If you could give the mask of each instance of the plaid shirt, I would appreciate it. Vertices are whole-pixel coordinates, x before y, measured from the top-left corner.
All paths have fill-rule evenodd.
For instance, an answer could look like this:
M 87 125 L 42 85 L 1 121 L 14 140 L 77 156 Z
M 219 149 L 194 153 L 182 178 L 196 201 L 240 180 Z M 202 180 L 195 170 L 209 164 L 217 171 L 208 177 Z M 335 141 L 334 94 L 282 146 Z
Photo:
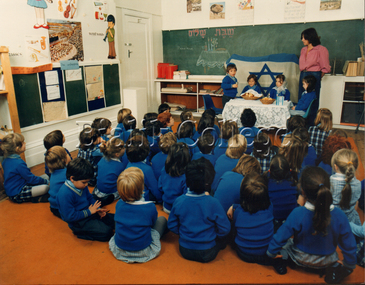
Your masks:
M 89 148 L 85 150 L 79 148 L 79 151 L 77 157 L 79 157 L 83 158 L 87 160 L 93 165 L 94 171 L 94 179 L 96 178 L 97 174 L 97 164 L 98 160 L 96 159 L 95 152 L 99 151 L 98 147 L 96 146 L 92 147 L 94 148 Z
M 322 147 L 325 140 L 329 135 L 331 131 L 331 130 L 327 132 L 321 130 L 316 126 L 311 126 L 308 131 L 308 132 L 310 136 L 310 145 L 311 143 L 314 147 L 316 151 L 317 156 L 319 156 L 322 152 Z
M 276 154 L 271 151 L 270 151 L 269 155 L 265 156 L 265 158 L 259 158 L 253 155 L 255 154 L 251 153 L 251 156 L 255 157 L 258 161 L 260 163 L 261 169 L 261 173 L 262 173 L 270 169 L 270 164 L 272 159 L 275 155 Z

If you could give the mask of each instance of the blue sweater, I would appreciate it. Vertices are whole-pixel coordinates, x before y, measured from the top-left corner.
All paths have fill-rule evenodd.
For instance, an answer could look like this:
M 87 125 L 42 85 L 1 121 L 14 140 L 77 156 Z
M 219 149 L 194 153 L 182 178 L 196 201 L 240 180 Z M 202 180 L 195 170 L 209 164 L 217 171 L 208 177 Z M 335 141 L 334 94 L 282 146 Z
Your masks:
M 56 198 L 59 191 L 59 190 L 66 180 L 66 168 L 62 168 L 64 169 L 60 169 L 54 170 L 50 179 L 50 187 L 49 192 L 48 192 L 50 196 L 48 199 L 51 208 L 58 209 L 58 206 Z
M 240 159 L 235 159 L 229 158 L 226 154 L 222 154 L 217 160 L 214 168 L 216 173 L 212 185 L 212 190 L 211 194 L 214 194 L 218 186 L 219 181 L 222 176 L 225 172 L 230 171 L 236 166 L 239 160 Z
M 270 200 L 273 206 L 273 214 L 275 219 L 280 221 L 285 220 L 292 211 L 294 209 L 297 207 L 297 197 L 298 193 L 296 185 L 292 186 L 292 182 L 287 180 L 279 181 L 273 180 L 275 179 L 270 178 L 268 184 L 268 188 Z
M 117 159 L 113 159 L 109 160 L 105 158 L 107 157 L 103 157 L 99 162 L 98 164 L 97 185 L 97 189 L 101 192 L 107 194 L 112 194 L 116 192 L 117 192 L 117 180 L 119 175 L 125 168 L 125 167 L 121 161 Z
M 317 158 L 317 156 L 315 148 L 311 145 L 309 145 L 308 148 L 308 154 L 304 157 L 302 165 L 302 169 L 306 166 L 316 166 L 315 162 Z
M 25 163 L 18 154 L 12 154 L 5 158 L 2 164 L 4 171 L 4 186 L 6 194 L 11 197 L 18 195 L 21 191 L 24 186 L 27 185 L 33 186 L 36 185 L 48 184 L 48 180 L 37 176 L 33 175 L 30 170 Z
M 264 210 L 251 214 L 243 210 L 243 209 L 239 204 L 238 206 L 234 205 L 235 210 L 233 217 L 234 226 L 236 229 L 237 233 L 235 238 L 235 242 L 241 252 L 252 255 L 265 255 L 274 232 L 273 215 L 273 208 L 271 204 L 268 209 Z
M 236 78 L 231 76 L 227 74 L 223 79 L 221 86 L 222 90 L 223 88 L 224 94 L 225 96 L 233 98 L 236 97 L 237 92 L 237 88 L 232 88 L 232 84 L 233 85 L 237 83 L 237 79 Z
M 188 193 L 177 198 L 175 201 L 168 219 L 168 227 L 171 231 L 180 236 L 179 243 L 183 248 L 198 250 L 204 250 L 212 248 L 216 245 L 215 239 L 218 237 L 225 237 L 230 231 L 230 223 L 225 212 L 216 198 L 204 194 L 195 194 L 194 192 L 188 191 Z
M 156 180 L 158 180 L 161 174 L 163 167 L 164 169 L 165 164 L 168 154 L 162 153 L 164 152 L 159 152 L 152 158 L 151 162 L 153 171 L 156 178 Z
M 190 156 L 192 157 L 195 152 L 199 152 L 199 148 L 197 146 L 197 141 L 196 143 L 193 139 L 189 138 L 181 138 L 176 140 L 178 141 L 176 142 L 183 142 L 187 144 L 189 148 L 190 152 Z
M 344 265 L 351 268 L 355 268 L 356 264 L 356 242 L 351 230 L 347 217 L 341 210 L 332 206 L 331 215 L 331 222 L 327 229 L 327 235 L 325 236 L 322 234 L 313 235 L 314 232 L 312 219 L 314 215 L 313 205 L 307 202 L 305 206 L 294 209 L 285 222 L 279 229 L 270 242 L 267 254 L 272 257 L 276 256 L 289 238 L 293 236 L 294 245 L 300 250 L 309 254 L 320 255 L 329 255 L 335 252 L 338 245 L 341 250 L 344 257 Z
M 218 158 L 225 153 L 228 147 L 228 140 L 226 139 L 219 138 L 216 147 L 214 149 L 214 153 Z
M 91 216 L 91 213 L 89 209 L 88 210 L 89 206 L 95 203 L 93 196 L 91 195 L 87 186 L 81 190 L 75 188 L 70 180 L 66 180 L 59 190 L 56 200 L 57 200 L 58 208 L 61 215 L 62 219 L 70 225 L 87 217 Z
M 246 93 L 249 89 L 252 89 L 256 91 L 257 93 L 262 94 L 262 92 L 259 86 L 255 84 L 255 85 L 251 87 L 248 85 L 245 86 L 240 94 Z
M 284 100 L 289 101 L 290 101 L 290 91 L 286 88 L 278 94 L 278 89 L 276 86 L 270 90 L 269 95 L 271 98 L 276 99 L 278 95 L 280 96 L 284 96 Z
M 157 202 L 161 203 L 162 201 L 162 197 L 160 191 L 158 191 L 158 181 L 157 181 L 152 168 L 151 166 L 146 164 L 142 162 L 129 162 L 126 168 L 132 167 L 136 167 L 141 169 L 144 174 L 144 183 L 145 187 L 144 192 L 144 197 L 146 201 L 149 201 L 149 193 L 151 192 L 155 197 L 157 201 Z
M 247 149 L 245 153 L 247 154 L 251 154 L 253 150 L 253 143 L 254 139 L 257 135 L 260 130 L 261 129 L 259 129 L 255 127 L 242 127 L 240 128 L 239 129 L 239 133 L 245 137 L 247 141 Z
M 157 219 L 157 211 L 155 205 L 151 202 L 144 202 L 138 201 L 131 203 L 127 203 L 122 200 L 119 200 L 116 205 L 116 210 L 114 218 L 115 222 L 115 236 L 114 236 L 116 245 L 120 248 L 127 251 L 137 251 L 142 250 L 149 246 L 152 242 L 151 229 L 154 225 Z
M 166 173 L 165 169 L 163 168 L 161 175 L 159 178 L 158 182 L 158 186 L 159 190 L 161 193 L 163 202 L 163 206 L 168 210 L 171 210 L 173 204 L 176 199 L 187 192 L 186 179 L 185 175 L 182 175 L 178 177 L 173 177 Z
M 125 131 L 125 129 L 123 123 L 118 123 L 117 127 L 116 127 L 114 132 L 114 136 L 118 136 L 116 137 L 121 136 L 119 135 Z
M 218 157 L 214 152 L 214 148 L 212 152 L 208 154 L 204 154 L 201 152 L 200 151 L 193 154 L 192 159 L 193 160 L 197 160 L 202 157 L 203 157 L 209 160 L 212 164 L 214 166 L 216 161 L 218 158 Z
M 318 166 L 325 170 L 328 174 L 330 176 L 334 173 L 331 165 L 326 164 L 322 161 L 321 161 Z
M 240 203 L 240 186 L 243 178 L 245 178 L 240 174 L 232 171 L 228 171 L 223 174 L 218 183 L 217 188 L 214 195 L 215 199 L 216 197 L 223 207 L 224 211 L 227 212 L 231 205 Z
M 298 102 L 295 108 L 295 110 L 299 110 L 306 111 L 310 104 L 312 100 L 316 98 L 316 94 L 315 91 L 308 93 L 305 90 L 302 94 L 302 96 Z

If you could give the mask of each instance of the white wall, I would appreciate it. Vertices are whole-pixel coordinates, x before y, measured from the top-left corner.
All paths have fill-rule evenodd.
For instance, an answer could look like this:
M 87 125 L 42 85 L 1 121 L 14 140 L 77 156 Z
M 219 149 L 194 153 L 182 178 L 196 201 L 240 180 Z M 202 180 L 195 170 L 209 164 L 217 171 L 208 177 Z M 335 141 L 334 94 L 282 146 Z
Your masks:
M 219 27 L 230 26 L 236 26 L 240 19 L 236 19 L 234 14 L 239 1 L 233 0 L 206 1 L 202 0 L 202 12 L 187 13 L 186 0 L 162 0 L 163 30 L 189 29 L 194 28 Z M 342 0 L 342 5 L 340 10 L 322 11 L 319 10 L 320 0 L 306 0 L 305 22 L 332 21 L 355 19 L 364 19 L 364 0 Z M 254 0 L 254 25 L 269 24 L 277 24 L 288 23 L 284 18 L 284 7 L 286 0 Z M 226 19 L 209 20 L 209 4 L 215 2 L 225 2 Z

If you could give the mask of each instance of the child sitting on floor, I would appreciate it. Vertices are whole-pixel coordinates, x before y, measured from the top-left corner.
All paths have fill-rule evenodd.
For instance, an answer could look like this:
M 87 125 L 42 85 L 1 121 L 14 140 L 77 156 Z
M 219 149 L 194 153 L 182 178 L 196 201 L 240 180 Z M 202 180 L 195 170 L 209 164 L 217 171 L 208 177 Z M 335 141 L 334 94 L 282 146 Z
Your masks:
M 219 251 L 225 247 L 226 243 L 224 239 L 230 232 L 230 223 L 225 212 L 217 199 L 205 193 L 210 191 L 215 172 L 213 166 L 206 158 L 199 158 L 201 159 L 190 162 L 186 168 L 185 173 L 188 190 L 187 194 L 179 197 L 174 202 L 168 221 L 168 228 L 173 232 L 179 236 L 179 249 L 182 256 L 186 259 L 205 263 L 215 259 Z
M 238 127 L 236 122 L 234 121 L 225 121 L 222 126 L 220 138 L 219 137 L 217 145 L 214 150 L 215 155 L 219 157 L 220 156 L 225 153 L 228 146 L 228 140 L 233 136 L 238 133 Z
M 4 186 L 6 194 L 9 196 L 10 200 L 17 203 L 28 202 L 30 201 L 34 203 L 41 202 L 48 202 L 49 181 L 45 178 L 33 175 L 25 163 L 19 155 L 25 152 L 26 146 L 23 135 L 17 133 L 13 133 L 5 136 L 2 140 L 0 146 L 4 153 L 5 158 L 2 164 L 4 171 Z
M 98 201 L 95 201 L 88 188 L 88 181 L 94 177 L 94 170 L 90 162 L 82 158 L 78 158 L 73 160 L 67 165 L 66 176 L 67 179 L 64 184 L 59 190 L 56 200 L 58 205 L 59 211 L 63 220 L 67 222 L 74 235 L 81 239 L 103 241 L 109 241 L 112 236 L 115 225 L 114 222 L 114 214 L 109 214 L 106 209 L 100 208 L 102 202 Z
M 260 130 L 256 127 L 255 128 L 256 120 L 257 120 L 256 115 L 253 110 L 249 108 L 245 108 L 242 112 L 240 119 L 242 126 L 243 127 L 239 128 L 239 132 L 240 134 L 245 136 L 247 141 L 247 147 L 246 154 L 251 154 L 253 149 L 253 141 L 255 137 L 256 137 Z
M 258 161 L 260 164 L 262 173 L 268 170 L 270 166 L 270 163 L 277 151 L 276 147 L 272 146 L 271 141 L 268 135 L 265 133 L 260 132 L 254 139 L 253 142 L 253 150 L 251 154 L 251 156 L 255 157 Z
M 217 159 L 218 159 L 218 155 L 214 152 L 216 142 L 213 136 L 210 132 L 204 132 L 200 137 L 197 143 L 198 147 L 200 151 L 199 152 L 195 152 L 192 157 L 192 160 L 196 160 L 202 157 L 203 157 L 209 160 L 212 164 L 214 166 Z
M 325 140 L 329 135 L 331 133 L 332 127 L 332 113 L 329 109 L 325 108 L 321 108 L 317 111 L 317 115 L 316 118 L 314 122 L 314 126 L 310 126 L 308 130 L 310 137 L 310 142 L 314 147 L 318 158 L 321 155 L 322 151 L 322 147 Z
M 66 180 L 66 166 L 71 160 L 66 151 L 63 147 L 59 146 L 54 146 L 47 151 L 45 156 L 45 160 L 48 167 L 52 174 L 50 181 L 49 197 L 50 207 L 51 212 L 57 217 L 62 218 L 59 212 L 58 205 L 56 199 L 58 193 L 60 188 Z
M 115 216 L 115 233 L 109 242 L 109 248 L 116 258 L 127 263 L 144 263 L 158 256 L 161 250 L 161 245 L 160 240 L 167 228 L 167 222 L 165 217 L 161 216 L 159 218 L 155 205 L 151 202 L 147 202 L 143 200 L 144 180 L 144 176 L 142 171 L 138 168 L 134 167 L 130 167 L 121 173 L 118 178 L 117 185 L 118 192 L 121 199 L 117 202 Z
M 123 109 L 119 110 L 117 117 L 117 120 L 118 124 L 114 131 L 114 136 L 121 136 L 119 135 L 125 131 L 125 129 L 123 123 L 124 118 L 128 116 L 132 113 L 130 109 L 126 108 L 121 108 Z
M 112 128 L 112 124 L 110 120 L 105 118 L 95 118 L 91 126 L 91 128 L 93 128 L 97 129 L 100 133 L 101 137 L 104 141 L 108 141 L 109 139 L 109 135 L 111 134 Z

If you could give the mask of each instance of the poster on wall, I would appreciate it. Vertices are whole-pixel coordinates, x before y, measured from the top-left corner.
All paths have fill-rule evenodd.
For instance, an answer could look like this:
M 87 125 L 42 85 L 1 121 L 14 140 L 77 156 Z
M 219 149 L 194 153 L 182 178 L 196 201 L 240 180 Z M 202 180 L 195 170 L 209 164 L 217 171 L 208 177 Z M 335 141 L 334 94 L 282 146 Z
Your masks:
M 187 0 L 187 13 L 197 12 L 201 12 L 201 0 Z
M 74 60 L 83 61 L 84 59 L 83 40 L 82 35 L 81 22 L 77 22 L 62 20 L 48 20 L 50 49 L 51 59 L 52 62 L 58 62 L 62 60 Z
M 27 3 L 28 6 L 34 7 L 36 21 L 33 27 L 35 28 L 33 29 L 41 29 L 39 28 L 47 29 L 49 28 L 45 20 L 45 9 L 49 8 L 48 7 L 47 3 L 53 3 L 53 0 L 47 0 L 47 2 L 45 0 L 28 0 Z
M 94 8 L 94 19 L 96 20 L 103 21 L 107 21 L 108 11 L 108 6 L 107 1 L 92 1 Z
M 254 0 L 245 0 L 243 1 L 237 1 L 237 8 L 235 14 L 236 25 L 237 24 L 253 24 L 254 22 Z
M 337 10 L 341 9 L 341 4 L 342 0 L 321 0 L 320 3 L 320 11 L 327 10 Z
M 210 18 L 211 20 L 218 19 L 225 19 L 225 2 L 213 2 L 215 3 L 210 3 Z
M 284 10 L 284 20 L 287 22 L 304 21 L 305 17 L 306 1 L 307 0 L 300 0 L 302 1 L 296 0 L 288 0 L 283 4 L 285 5 Z
M 25 46 L 27 61 L 30 62 L 34 62 L 40 65 L 43 64 L 48 63 L 50 62 L 49 51 L 49 43 L 45 36 L 25 36 Z
M 71 19 L 72 19 L 76 16 L 77 8 L 77 0 L 62 0 L 64 1 L 59 1 L 57 2 L 58 8 L 57 7 L 60 17 L 60 18 Z
M 99 99 L 104 98 L 104 92 L 103 73 L 103 69 L 101 65 L 99 66 L 89 66 L 85 68 L 85 72 L 87 93 L 88 101 L 91 101 Z

